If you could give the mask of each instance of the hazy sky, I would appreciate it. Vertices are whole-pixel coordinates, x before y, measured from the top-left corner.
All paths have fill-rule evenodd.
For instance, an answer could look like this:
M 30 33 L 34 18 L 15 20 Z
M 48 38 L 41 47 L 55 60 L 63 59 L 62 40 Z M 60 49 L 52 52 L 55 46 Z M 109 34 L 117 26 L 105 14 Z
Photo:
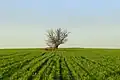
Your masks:
M 46 45 L 44 39 L 45 41 L 45 36 L 46 30 L 51 28 L 55 29 L 60 27 L 66 29 L 72 33 L 69 36 L 69 41 L 65 44 L 60 46 L 63 47 L 113 47 L 120 48 L 120 0 L 0 0 L 0 48 L 21 47 L 45 47 Z

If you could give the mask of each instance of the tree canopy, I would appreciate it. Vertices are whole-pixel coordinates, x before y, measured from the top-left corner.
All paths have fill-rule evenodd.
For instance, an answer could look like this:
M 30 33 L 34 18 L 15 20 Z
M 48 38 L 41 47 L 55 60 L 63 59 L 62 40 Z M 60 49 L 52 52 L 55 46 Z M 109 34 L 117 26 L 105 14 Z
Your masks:
M 46 41 L 48 46 L 53 48 L 57 49 L 60 44 L 63 44 L 68 41 L 67 36 L 68 38 L 68 34 L 71 33 L 66 30 L 64 30 L 60 28 L 59 28 L 55 30 L 52 29 L 48 30 L 46 36 L 47 36 L 47 40 Z

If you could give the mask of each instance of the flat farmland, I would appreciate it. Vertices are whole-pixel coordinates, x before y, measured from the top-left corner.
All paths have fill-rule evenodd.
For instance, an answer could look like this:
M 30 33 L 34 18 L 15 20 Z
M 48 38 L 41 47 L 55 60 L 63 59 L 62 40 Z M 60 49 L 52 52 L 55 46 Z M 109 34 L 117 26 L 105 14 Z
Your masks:
M 93 49 L 71 48 L 66 48 L 62 49 L 58 49 L 57 51 L 45 51 L 42 49 L 1 49 L 0 52 L 0 80 L 120 80 L 120 49 Z

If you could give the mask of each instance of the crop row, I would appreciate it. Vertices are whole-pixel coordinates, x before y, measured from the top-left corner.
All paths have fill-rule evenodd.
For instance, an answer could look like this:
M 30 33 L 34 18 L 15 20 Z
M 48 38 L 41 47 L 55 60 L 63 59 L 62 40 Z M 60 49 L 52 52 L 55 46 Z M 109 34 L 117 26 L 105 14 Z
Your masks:
M 89 58 L 82 56 L 64 56 L 64 53 L 58 52 L 59 53 L 53 52 L 48 52 L 44 53 L 36 54 L 30 53 L 16 54 L 14 55 L 12 54 L 8 56 L 1 56 L 4 57 L 3 61 L 0 62 L 4 64 L 1 64 L 0 67 L 0 78 L 4 80 L 41 80 L 111 80 L 111 79 L 115 80 L 119 80 L 120 78 L 120 69 L 119 58 L 114 57 L 107 57 L 106 55 L 106 59 L 104 56 L 98 60 L 93 60 Z M 111 63 L 112 60 L 115 63 Z M 11 60 L 10 58 L 9 56 L 11 56 Z M 7 57 L 9 58 L 4 58 Z M 117 62 L 119 63 L 116 63 Z

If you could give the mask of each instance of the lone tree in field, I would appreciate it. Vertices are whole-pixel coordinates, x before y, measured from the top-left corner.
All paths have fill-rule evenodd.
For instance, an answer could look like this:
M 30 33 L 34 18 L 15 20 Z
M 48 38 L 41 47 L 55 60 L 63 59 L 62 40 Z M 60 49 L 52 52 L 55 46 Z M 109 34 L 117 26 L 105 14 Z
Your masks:
M 47 38 L 49 38 L 45 41 L 47 41 L 47 45 L 51 48 L 58 49 L 58 47 L 60 44 L 64 44 L 68 39 L 67 38 L 69 33 L 71 33 L 66 31 L 68 30 L 63 30 L 60 28 L 59 28 L 55 30 L 51 29 L 47 31 Z

